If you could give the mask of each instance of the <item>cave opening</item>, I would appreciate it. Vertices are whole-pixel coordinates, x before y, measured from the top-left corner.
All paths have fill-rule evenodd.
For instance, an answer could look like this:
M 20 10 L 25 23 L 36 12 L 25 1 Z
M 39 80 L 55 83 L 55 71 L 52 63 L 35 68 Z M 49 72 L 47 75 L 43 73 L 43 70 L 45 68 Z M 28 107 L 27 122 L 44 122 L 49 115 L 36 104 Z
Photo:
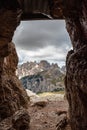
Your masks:
M 37 1 L 30 0 L 30 2 L 26 0 L 19 1 L 13 0 L 12 2 L 9 0 L 5 0 L 1 0 L 0 3 L 0 18 L 1 16 L 0 22 L 1 26 L 0 31 L 0 71 L 1 74 L 0 79 L 0 90 L 1 94 L 0 99 L 1 104 L 0 107 L 0 114 L 4 115 L 4 109 L 9 118 L 12 119 L 16 121 L 23 116 L 22 124 L 23 122 L 24 124 L 25 120 L 26 110 L 22 112 L 21 108 L 25 108 L 25 105 L 29 105 L 27 103 L 27 96 L 25 91 L 23 90 L 19 81 L 15 74 L 15 72 L 17 65 L 18 61 L 17 56 L 14 45 L 11 42 L 14 31 L 18 25 L 20 21 L 20 16 L 23 11 L 26 16 L 26 12 L 30 13 L 28 8 L 27 7 L 33 3 L 36 8 L 32 8 L 31 12 L 40 11 L 40 13 L 43 13 L 43 11 L 46 11 L 45 15 L 46 14 L 50 14 L 51 18 L 55 19 L 56 18 L 61 18 L 65 19 L 68 33 L 69 33 L 72 42 L 73 48 L 73 50 L 69 51 L 67 57 L 66 62 L 67 66 L 67 70 L 65 83 L 68 102 L 69 102 L 69 109 L 70 123 L 72 130 L 81 130 L 87 129 L 87 106 L 86 102 L 87 94 L 86 90 L 87 86 L 87 79 L 86 81 L 87 75 L 87 47 L 86 43 L 87 39 L 87 27 L 86 29 L 87 23 L 87 7 L 86 0 L 81 1 L 77 0 L 77 1 L 73 0 L 69 2 L 68 0 L 65 2 L 61 0 L 53 0 L 51 1 L 49 0 L 45 2 L 42 0 L 40 4 L 39 5 L 39 0 Z M 7 124 L 3 120 L 8 117 L 2 116 L 0 116 L 0 129 L 4 129 L 6 127 L 2 124 Z M 61 129 L 61 126 L 63 129 L 63 127 L 60 120 L 60 123 L 56 125 L 58 128 L 57 130 Z M 62 123 L 65 127 L 65 121 L 67 124 L 67 120 L 65 117 Z M 14 129 L 14 128 L 10 128 L 11 125 L 13 127 L 13 122 L 9 122 L 12 124 L 7 128 L 10 129 Z M 41 14 L 37 16 L 43 18 Z M 28 115 L 28 124 L 30 119 Z M 61 115 L 61 112 L 57 113 L 59 115 Z M 45 120 L 44 124 L 48 123 Z M 19 122 L 20 127 L 19 128 L 22 126 Z M 14 118 L 15 116 L 19 118 Z M 38 3 L 38 6 L 35 5 Z M 24 116 L 21 114 L 24 113 Z M 43 3 L 45 3 L 44 5 L 43 7 Z M 41 7 L 39 8 L 37 9 L 37 7 Z M 33 17 L 35 18 L 37 15 Z M 54 114 L 52 113 L 50 112 L 50 114 Z M 7 89 L 7 91 L 4 90 Z M 8 108 L 9 111 L 7 111 Z M 48 125 L 43 125 L 46 126 Z
M 65 88 L 64 83 L 64 79 L 66 71 L 66 69 L 65 62 L 67 53 L 71 48 L 70 40 L 67 32 L 65 26 L 65 21 L 63 20 L 37 20 L 31 21 L 33 20 L 29 21 L 22 21 L 16 30 L 13 37 L 13 42 L 15 43 L 17 51 L 19 58 L 19 62 L 17 71 L 17 75 L 22 82 L 23 85 L 25 89 L 28 89 L 32 91 L 37 94 L 47 92 L 54 92 L 63 93 Z
M 71 46 L 69 37 L 65 27 L 65 21 L 63 20 L 37 20 L 33 21 L 22 21 L 16 30 L 13 37 L 13 43 L 15 43 L 17 51 L 17 53 L 19 57 L 19 61 L 18 68 L 16 72 L 16 73 L 20 80 L 30 99 L 31 104 L 33 104 L 33 111 L 35 110 L 37 105 L 37 111 L 33 113 L 35 114 L 31 117 L 33 121 L 31 122 L 35 122 L 34 124 L 30 123 L 30 128 L 34 129 L 34 127 L 39 128 L 40 124 L 43 128 L 43 122 L 47 122 L 44 126 L 45 128 L 48 123 L 47 129 L 49 129 L 56 121 L 57 120 L 63 116 L 63 117 L 65 121 L 65 128 L 67 125 L 67 119 L 65 119 L 67 117 L 68 105 L 65 95 L 65 91 L 64 80 L 66 73 L 66 67 L 65 65 L 67 52 L 72 48 Z M 39 111 L 40 108 L 41 110 L 41 118 L 39 118 L 38 115 Z M 49 111 L 50 109 L 50 113 L 54 113 L 50 119 Z M 30 115 L 32 115 L 32 107 L 30 107 Z M 49 125 L 48 121 L 52 122 L 52 124 L 50 123 Z M 58 123 L 58 126 L 55 127 L 60 127 Z M 38 120 L 37 122 L 37 116 Z

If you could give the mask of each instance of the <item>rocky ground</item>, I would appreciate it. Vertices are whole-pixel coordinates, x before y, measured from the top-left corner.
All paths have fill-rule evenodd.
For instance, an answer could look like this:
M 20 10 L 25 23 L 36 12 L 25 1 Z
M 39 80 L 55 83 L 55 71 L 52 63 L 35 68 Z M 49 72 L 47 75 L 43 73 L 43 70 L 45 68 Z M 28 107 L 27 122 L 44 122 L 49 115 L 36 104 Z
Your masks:
M 31 117 L 30 124 L 30 130 L 70 130 L 70 126 L 67 124 L 69 123 L 68 120 L 68 113 L 67 115 L 68 108 L 68 104 L 66 100 L 65 98 L 64 100 L 64 95 L 58 94 L 53 95 L 49 94 L 51 95 L 47 95 L 43 96 L 45 95 L 40 96 L 40 97 L 36 95 L 30 96 L 31 103 L 29 109 L 28 109 L 30 117 Z

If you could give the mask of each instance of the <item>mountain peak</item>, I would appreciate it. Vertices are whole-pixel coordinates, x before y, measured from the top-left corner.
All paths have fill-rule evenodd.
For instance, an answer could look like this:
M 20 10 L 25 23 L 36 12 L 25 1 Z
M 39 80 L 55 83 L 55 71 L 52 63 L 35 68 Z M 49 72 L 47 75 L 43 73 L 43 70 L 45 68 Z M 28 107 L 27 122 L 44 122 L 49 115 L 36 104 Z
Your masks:
M 35 62 L 29 62 L 25 63 L 20 66 L 18 66 L 17 74 L 21 80 L 23 84 L 23 86 L 27 89 L 31 90 L 36 93 L 41 92 L 51 91 L 55 91 L 64 89 L 63 78 L 64 80 L 64 73 L 62 73 L 61 68 L 55 63 L 50 64 L 48 61 L 44 60 L 40 61 L 39 63 Z
M 57 63 L 52 63 L 51 65 L 48 61 L 44 60 L 41 60 L 39 63 L 35 61 L 34 62 L 30 61 L 31 62 L 27 61 L 28 62 L 24 63 L 23 64 L 18 66 L 17 73 L 16 73 L 19 78 L 21 78 L 29 75 L 33 75 L 38 73 L 44 71 L 57 68 L 58 69 L 60 70 L 60 68 Z

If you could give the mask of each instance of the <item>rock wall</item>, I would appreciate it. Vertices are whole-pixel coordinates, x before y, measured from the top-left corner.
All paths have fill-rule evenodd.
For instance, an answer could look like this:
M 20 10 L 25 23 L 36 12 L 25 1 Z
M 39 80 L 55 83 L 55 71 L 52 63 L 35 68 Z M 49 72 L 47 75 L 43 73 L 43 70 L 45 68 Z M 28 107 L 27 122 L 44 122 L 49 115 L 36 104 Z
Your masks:
M 85 0 L 64 0 L 66 1 L 60 0 L 52 0 L 51 11 L 52 16 L 57 18 L 60 16 L 64 18 L 66 22 L 66 27 L 70 37 L 73 48 L 73 50 L 69 51 L 67 56 L 66 63 L 66 71 L 67 69 L 65 81 L 66 90 L 66 94 L 69 104 L 70 121 L 72 130 L 87 130 L 87 1 Z
M 30 118 L 26 109 L 28 104 L 29 100 L 25 91 L 21 86 L 20 82 L 16 76 L 15 73 L 17 66 L 18 62 L 18 58 L 16 52 L 15 47 L 13 43 L 11 43 L 12 37 L 16 28 L 19 23 L 19 17 L 21 16 L 18 14 L 22 12 L 19 10 L 18 9 L 18 5 L 16 1 L 14 0 L 12 2 L 8 0 L 6 2 L 5 0 L 3 1 L 1 0 L 0 3 L 0 130 L 29 130 L 29 124 Z M 14 6 L 15 4 L 15 8 Z M 12 3 L 9 3 L 10 2 Z
M 77 0 L 78 1 L 73 0 L 66 4 L 66 7 L 69 7 L 67 12 L 65 12 L 66 20 L 66 26 L 70 36 L 72 42 L 73 48 L 73 50 L 69 51 L 66 62 L 67 70 L 65 81 L 66 89 L 66 93 L 69 104 L 70 120 L 71 125 L 72 129 L 73 130 L 87 130 L 87 4 L 86 0 L 81 1 Z

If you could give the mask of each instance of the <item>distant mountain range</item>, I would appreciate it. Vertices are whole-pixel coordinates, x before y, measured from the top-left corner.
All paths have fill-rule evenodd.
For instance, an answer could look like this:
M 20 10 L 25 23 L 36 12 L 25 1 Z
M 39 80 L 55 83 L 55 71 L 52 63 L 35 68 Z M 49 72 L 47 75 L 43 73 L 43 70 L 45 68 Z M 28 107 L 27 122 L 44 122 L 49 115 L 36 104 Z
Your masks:
M 65 66 L 64 66 L 61 68 L 56 64 L 53 63 L 51 64 L 48 62 L 44 60 L 40 61 L 39 63 L 35 62 L 28 62 L 21 64 L 23 65 L 18 66 L 17 75 L 20 79 L 24 87 L 25 88 L 30 90 L 36 93 L 45 92 L 52 91 L 50 92 L 55 91 L 64 90 L 64 79 L 65 73 L 66 69 L 65 71 Z

